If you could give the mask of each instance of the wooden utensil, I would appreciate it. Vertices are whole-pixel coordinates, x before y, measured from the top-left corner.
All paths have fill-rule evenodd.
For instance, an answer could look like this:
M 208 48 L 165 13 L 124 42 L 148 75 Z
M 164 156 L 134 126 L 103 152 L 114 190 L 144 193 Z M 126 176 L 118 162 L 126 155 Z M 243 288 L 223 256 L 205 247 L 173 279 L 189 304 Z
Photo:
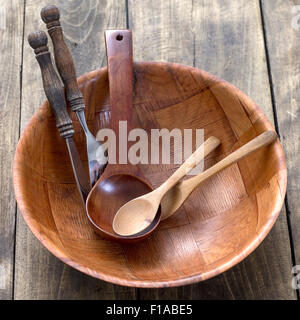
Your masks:
M 86 208 L 90 220 L 96 231 L 102 236 L 121 241 L 139 240 L 147 236 L 148 231 L 128 237 L 123 237 L 114 233 L 111 224 L 114 216 L 118 209 L 126 202 L 143 194 L 150 192 L 152 188 L 145 180 L 143 174 L 138 165 L 133 165 L 129 162 L 127 150 L 130 148 L 130 144 L 127 140 L 128 134 L 131 129 L 140 128 L 141 126 L 136 115 L 133 111 L 132 99 L 133 89 L 133 65 L 132 34 L 130 30 L 107 30 L 105 34 L 110 95 L 111 113 L 110 125 L 116 136 L 116 164 L 113 164 L 111 158 L 104 172 L 89 194 L 87 201 Z M 151 227 L 153 229 L 158 225 L 160 218 L 160 211 L 159 209 Z M 120 134 L 119 129 L 120 125 L 126 125 L 125 136 Z M 125 150 L 121 156 L 123 146 Z
M 75 178 L 81 198 L 84 204 L 91 187 L 86 174 L 75 144 L 72 138 L 74 134 L 74 131 L 71 119 L 69 117 L 66 106 L 63 87 L 52 65 L 50 53 L 47 45 L 48 41 L 47 36 L 43 31 L 32 32 L 28 37 L 28 41 L 30 45 L 34 50 L 38 62 L 41 69 L 44 89 L 46 95 L 56 119 L 56 124 L 62 138 L 64 138 L 66 142 Z
M 169 190 L 163 198 L 161 202 L 162 217 L 161 218 L 162 220 L 166 219 L 170 217 L 176 212 L 189 196 L 198 186 L 209 178 L 236 162 L 249 155 L 255 151 L 263 147 L 268 145 L 274 141 L 277 137 L 276 132 L 274 131 L 268 130 L 258 136 L 235 151 L 208 169 L 196 176 L 192 178 L 182 181 L 178 182 L 174 187 Z
M 105 169 L 107 161 L 106 155 L 106 150 L 103 144 L 99 141 L 97 141 L 93 134 L 89 130 L 86 121 L 84 112 L 85 106 L 82 94 L 78 86 L 75 68 L 72 56 L 65 42 L 61 25 L 59 20 L 60 16 L 59 9 L 54 5 L 48 5 L 42 9 L 41 14 L 42 19 L 46 24 L 50 36 L 52 40 L 54 51 L 54 55 L 57 68 L 65 87 L 67 100 L 71 108 L 76 114 L 85 134 L 86 140 L 89 171 L 91 185 L 93 186 Z
M 149 228 L 155 218 L 162 199 L 167 192 L 182 178 L 200 162 L 202 158 L 201 156 L 203 152 L 203 146 L 200 146 L 160 187 L 159 187 L 151 192 L 143 195 L 128 202 L 119 209 L 114 218 L 113 223 L 113 230 L 118 234 L 124 236 L 130 236 L 141 232 L 147 228 L 148 234 L 150 233 Z M 212 137 L 206 141 L 207 146 L 211 144 L 214 149 L 220 143 L 219 139 Z

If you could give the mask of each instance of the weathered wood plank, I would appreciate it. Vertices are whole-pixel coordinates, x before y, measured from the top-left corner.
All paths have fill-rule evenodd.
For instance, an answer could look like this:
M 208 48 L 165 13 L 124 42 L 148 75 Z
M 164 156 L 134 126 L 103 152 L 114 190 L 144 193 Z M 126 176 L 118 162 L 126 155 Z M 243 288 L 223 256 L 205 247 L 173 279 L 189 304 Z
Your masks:
M 259 1 L 217 1 L 205 0 L 201 1 L 183 0 L 156 1 L 150 0 L 141 1 L 129 0 L 129 26 L 133 29 L 134 41 L 134 54 L 136 60 L 170 61 L 195 66 L 210 72 L 234 84 L 250 96 L 264 111 L 269 118 L 273 119 L 272 107 L 261 20 Z M 140 298 L 145 299 L 241 299 L 295 299 L 295 293 L 291 286 L 291 270 L 292 266 L 289 241 L 285 211 L 283 211 L 274 227 L 267 238 L 257 250 L 241 263 L 225 273 L 215 278 L 196 285 L 179 288 L 154 290 L 140 289 Z
M 16 204 L 14 196 L 11 172 L 15 148 L 18 140 L 19 132 L 20 100 L 20 73 L 22 53 L 22 43 L 23 21 L 24 8 L 22 0 L 14 0 L 2 2 L 0 9 L 0 41 L 1 45 L 0 66 L 1 77 L 0 94 L 0 176 L 1 199 L 0 202 L 0 300 L 5 300 L 12 299 L 13 285 L 13 270 L 14 252 L 15 230 L 15 222 Z
M 135 289 L 117 286 L 92 278 L 65 265 L 45 249 L 31 233 L 18 212 L 16 246 L 15 299 L 135 299 Z M 76 0 L 78 1 L 51 1 L 61 9 L 61 21 L 68 45 L 73 55 L 78 75 L 100 67 L 106 63 L 106 58 L 104 38 L 104 30 L 108 28 L 126 28 L 126 20 L 125 3 L 115 0 L 100 1 L 96 0 L 86 1 Z M 48 1 L 26 1 L 26 15 L 25 30 L 23 84 L 21 123 L 22 130 L 29 119 L 45 98 L 42 85 L 40 71 L 33 53 L 26 40 L 29 33 L 38 29 L 47 30 L 40 18 L 40 10 L 48 3 Z M 50 48 L 53 48 L 50 41 Z
M 299 64 L 300 36 L 300 9 L 298 1 L 268 0 L 270 1 L 262 1 L 263 17 L 264 17 L 266 36 L 266 42 L 269 54 L 269 60 L 274 96 L 274 101 L 276 109 L 279 130 L 287 158 L 288 175 L 287 200 L 289 209 L 295 254 L 295 263 L 300 265 L 300 201 L 299 196 L 300 190 L 299 181 L 300 171 L 299 162 L 300 158 L 299 151 L 300 130 L 299 132 L 300 110 L 300 96 L 299 83 L 300 79 Z

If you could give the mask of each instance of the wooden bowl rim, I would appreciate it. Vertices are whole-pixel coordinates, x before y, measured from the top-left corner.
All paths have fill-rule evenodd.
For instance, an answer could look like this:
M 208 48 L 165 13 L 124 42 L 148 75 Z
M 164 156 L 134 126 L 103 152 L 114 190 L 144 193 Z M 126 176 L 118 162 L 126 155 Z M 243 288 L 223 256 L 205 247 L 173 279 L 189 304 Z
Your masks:
M 43 233 L 39 225 L 35 220 L 31 218 L 30 210 L 27 210 L 27 206 L 21 195 L 22 185 L 21 177 L 17 173 L 22 166 L 20 161 L 22 149 L 23 141 L 26 137 L 30 128 L 37 119 L 37 112 L 47 103 L 47 99 L 36 111 L 28 122 L 21 135 L 16 150 L 13 165 L 13 179 L 14 191 L 17 203 L 24 220 L 33 234 L 43 245 L 47 249 L 56 257 L 68 265 L 90 276 L 119 285 L 144 288 L 154 288 L 173 287 L 187 285 L 203 281 L 223 273 L 243 260 L 258 247 L 265 238 L 273 226 L 278 217 L 284 202 L 287 185 L 287 173 L 286 160 L 282 146 L 278 138 L 277 142 L 279 145 L 277 156 L 282 158 L 284 163 L 284 168 L 277 172 L 283 185 L 281 187 L 281 197 L 277 197 L 273 213 L 265 224 L 260 233 L 238 254 L 223 264 L 200 274 L 193 275 L 171 281 L 169 280 L 151 280 L 129 279 L 108 275 L 106 273 L 94 270 L 80 265 L 74 260 L 69 257 L 60 249 L 55 245 L 51 239 L 43 236 Z M 165 62 L 135 62 L 134 65 L 146 66 L 150 67 L 163 65 L 172 68 L 177 67 L 200 71 L 207 76 L 214 78 L 215 80 L 226 84 L 228 88 L 232 88 L 241 95 L 250 99 L 257 108 L 261 110 L 247 95 L 230 83 L 207 72 L 198 68 L 193 67 L 181 64 Z M 101 71 L 107 72 L 107 67 L 103 67 L 84 74 L 77 79 L 80 85 L 87 79 L 92 79 Z M 258 111 L 253 109 L 254 113 Z

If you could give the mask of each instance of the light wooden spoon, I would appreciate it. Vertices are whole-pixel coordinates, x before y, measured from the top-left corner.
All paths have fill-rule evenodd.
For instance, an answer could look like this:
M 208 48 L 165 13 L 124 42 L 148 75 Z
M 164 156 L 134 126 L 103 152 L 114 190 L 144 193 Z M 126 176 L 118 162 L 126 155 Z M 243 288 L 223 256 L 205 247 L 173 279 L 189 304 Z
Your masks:
M 205 171 L 194 177 L 183 181 L 178 182 L 173 188 L 168 191 L 162 200 L 161 205 L 161 221 L 173 215 L 185 201 L 194 190 L 197 187 L 206 180 L 217 173 L 240 160 L 244 157 L 261 148 L 269 144 L 275 140 L 277 136 L 275 131 L 266 131 L 261 134 L 232 153 L 226 157 L 216 164 Z
M 210 137 L 174 172 L 172 176 L 167 179 L 162 185 L 153 191 L 132 200 L 128 202 L 119 209 L 116 214 L 113 221 L 113 230 L 118 234 L 124 236 L 128 236 L 136 234 L 147 228 L 152 222 L 155 217 L 162 199 L 167 192 L 182 178 L 198 164 L 203 158 L 220 144 L 220 140 L 215 137 Z

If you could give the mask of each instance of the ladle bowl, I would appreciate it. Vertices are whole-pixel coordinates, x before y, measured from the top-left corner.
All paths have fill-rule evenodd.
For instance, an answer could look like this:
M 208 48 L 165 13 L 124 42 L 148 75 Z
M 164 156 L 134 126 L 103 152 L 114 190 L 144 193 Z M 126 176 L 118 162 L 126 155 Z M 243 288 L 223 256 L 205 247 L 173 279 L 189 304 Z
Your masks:
M 286 164 L 282 147 L 278 138 L 273 144 L 254 153 L 219 173 L 198 187 L 180 209 L 171 217 L 161 222 L 154 232 L 146 239 L 133 244 L 119 243 L 105 239 L 95 232 L 90 223 L 78 193 L 65 143 L 58 133 L 54 117 L 46 101 L 36 112 L 21 135 L 15 156 L 13 176 L 15 193 L 19 208 L 27 225 L 44 246 L 65 263 L 94 277 L 118 284 L 136 287 L 166 287 L 184 285 L 202 281 L 224 272 L 244 259 L 261 243 L 273 226 L 281 210 L 286 190 Z M 221 141 L 220 146 L 205 158 L 204 167 L 208 168 L 266 130 L 273 130 L 273 126 L 258 106 L 248 97 L 234 86 L 204 71 L 191 67 L 168 63 L 143 62 L 134 64 L 134 90 L 133 105 L 142 127 L 150 134 L 151 128 L 181 129 L 204 129 L 204 140 L 213 135 Z M 88 73 L 78 79 L 86 104 L 85 115 L 90 130 L 95 136 L 100 128 L 110 127 L 110 107 L 107 68 Z M 161 185 L 179 165 L 144 165 L 141 169 L 145 178 L 154 189 Z M 74 139 L 88 171 L 84 134 L 75 116 L 71 113 L 75 131 Z
M 160 220 L 161 210 L 159 209 L 153 221 L 149 227 L 141 232 L 130 236 L 121 236 L 115 233 L 112 227 L 114 217 L 117 212 L 124 204 L 133 199 L 152 191 L 152 188 L 143 180 L 134 176 L 126 174 L 117 174 L 108 177 L 108 178 L 95 185 L 89 194 L 86 204 L 86 208 L 89 220 L 97 233 L 101 236 L 107 239 L 130 243 L 144 239 L 151 232 L 158 226 Z

